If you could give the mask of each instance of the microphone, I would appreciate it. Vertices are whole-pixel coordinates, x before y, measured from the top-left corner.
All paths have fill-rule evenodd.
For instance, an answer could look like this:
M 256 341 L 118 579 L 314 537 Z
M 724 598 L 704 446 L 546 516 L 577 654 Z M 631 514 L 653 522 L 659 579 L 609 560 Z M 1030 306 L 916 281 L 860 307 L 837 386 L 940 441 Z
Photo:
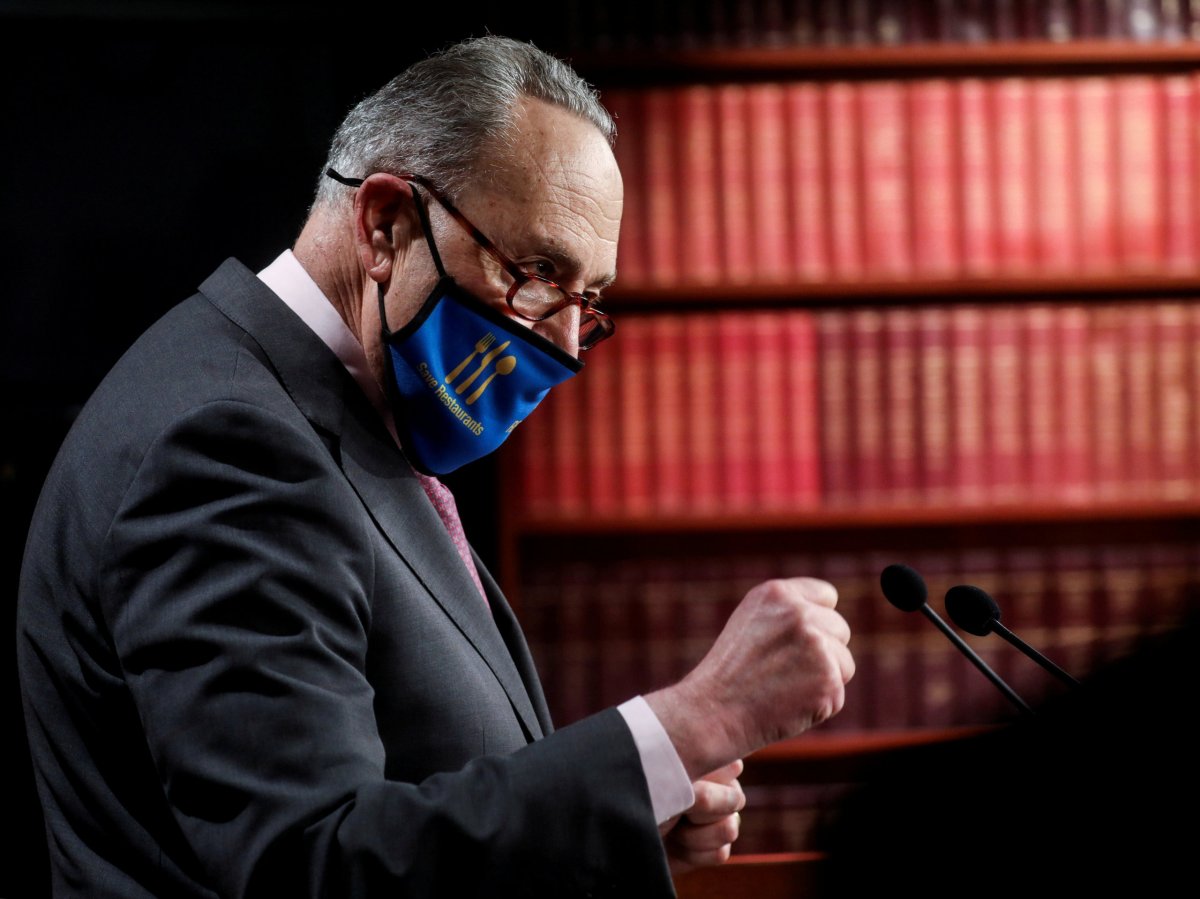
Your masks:
M 926 584 L 921 576 L 909 566 L 900 564 L 891 564 L 884 569 L 880 578 L 881 589 L 889 602 L 900 610 L 908 612 L 920 610 L 975 666 L 1014 705 L 1025 714 L 1032 714 L 1031 707 L 1005 682 L 993 670 L 928 604 Z
M 951 588 L 945 595 L 945 603 L 947 611 L 954 623 L 967 632 L 979 636 L 984 636 L 992 632 L 996 633 L 1034 661 L 1068 685 L 1079 686 L 1080 682 L 1038 651 L 1026 643 L 1000 622 L 1001 614 L 998 604 L 986 591 L 974 585 L 959 585 Z

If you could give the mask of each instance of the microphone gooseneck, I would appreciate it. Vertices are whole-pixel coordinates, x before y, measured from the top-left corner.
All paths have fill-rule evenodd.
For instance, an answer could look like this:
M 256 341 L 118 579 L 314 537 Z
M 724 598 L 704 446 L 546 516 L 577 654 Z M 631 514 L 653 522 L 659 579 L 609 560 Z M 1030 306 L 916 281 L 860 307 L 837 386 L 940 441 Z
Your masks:
M 1013 705 L 1026 714 L 1032 714 L 1031 707 L 1005 682 L 995 672 L 927 603 L 928 590 L 922 576 L 910 567 L 902 564 L 891 564 L 884 569 L 880 577 L 880 585 L 886 599 L 893 605 L 903 611 L 921 611 Z
M 945 594 L 945 604 L 948 613 L 956 625 L 972 634 L 984 636 L 993 631 L 1063 682 L 1071 686 L 1079 686 L 1080 682 L 1040 652 L 1022 640 L 1001 622 L 1001 612 L 998 604 L 985 590 L 973 585 L 956 585 Z

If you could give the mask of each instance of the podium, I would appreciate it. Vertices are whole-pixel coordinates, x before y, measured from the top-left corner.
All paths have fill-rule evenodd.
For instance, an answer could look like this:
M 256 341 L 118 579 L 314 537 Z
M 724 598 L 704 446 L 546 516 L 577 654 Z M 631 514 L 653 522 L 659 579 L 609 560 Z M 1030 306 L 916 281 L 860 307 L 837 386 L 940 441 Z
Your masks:
M 820 853 L 736 856 L 725 865 L 679 875 L 675 886 L 681 899 L 845 899 L 913 892 L 925 899 L 1010 899 L 1014 896 L 1171 896 L 1194 878 L 1197 831 L 1193 812 L 1200 804 L 1200 738 L 1194 725 L 1200 637 L 1200 617 L 1144 642 L 1137 651 L 1092 673 L 1080 688 L 1039 704 L 1034 715 L 1001 725 L 955 734 L 932 734 L 897 745 L 865 739 L 854 753 L 833 752 L 837 744 L 814 741 L 800 754 L 798 744 L 764 753 L 764 781 L 799 777 L 853 781 L 822 828 Z

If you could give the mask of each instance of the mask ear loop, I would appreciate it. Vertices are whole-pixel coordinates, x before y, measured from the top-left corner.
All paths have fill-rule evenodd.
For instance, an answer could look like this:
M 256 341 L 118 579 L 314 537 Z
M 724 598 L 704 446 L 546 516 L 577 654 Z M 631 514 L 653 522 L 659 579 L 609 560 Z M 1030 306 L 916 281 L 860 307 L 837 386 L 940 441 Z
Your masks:
M 415 183 L 409 182 L 414 202 L 422 228 L 424 236 L 436 269 L 440 278 L 446 278 L 446 273 L 440 255 L 432 236 L 432 228 L 428 213 L 427 206 Z
M 438 250 L 432 236 L 432 228 L 427 209 L 424 199 L 414 182 L 409 181 L 411 192 L 424 237 L 432 259 L 440 279 L 445 279 L 447 275 Z M 379 313 L 384 332 L 389 338 L 393 333 L 387 325 L 383 284 L 377 286 L 378 291 Z
M 433 240 L 431 223 L 428 214 L 427 207 L 415 181 L 401 176 L 403 180 L 408 180 L 424 237 L 439 277 L 446 278 L 446 272 L 436 245 Z M 326 176 L 344 185 L 355 188 L 359 187 L 364 183 L 364 179 L 347 177 L 342 175 L 332 168 L 327 168 L 325 172 Z
M 408 181 L 424 237 L 440 279 L 446 277 L 446 272 L 436 245 L 433 240 L 431 223 L 424 200 L 417 188 L 416 183 L 408 179 L 403 179 Z M 338 182 L 349 187 L 358 188 L 364 183 L 364 179 L 343 176 L 331 167 L 326 169 L 325 175 Z M 380 320 L 384 333 L 390 337 L 393 333 L 387 324 L 384 297 L 384 286 L 380 283 L 377 287 Z

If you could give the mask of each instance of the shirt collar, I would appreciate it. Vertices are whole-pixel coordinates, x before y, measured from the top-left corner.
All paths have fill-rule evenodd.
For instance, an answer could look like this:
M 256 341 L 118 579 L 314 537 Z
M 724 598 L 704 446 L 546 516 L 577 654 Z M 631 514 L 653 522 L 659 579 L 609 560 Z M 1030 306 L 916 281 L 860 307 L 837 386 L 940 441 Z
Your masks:
M 289 248 L 258 273 L 258 278 L 280 298 L 335 354 L 383 418 L 394 439 L 396 434 L 393 418 L 382 388 L 371 372 L 363 347 L 348 327 L 333 305 Z

